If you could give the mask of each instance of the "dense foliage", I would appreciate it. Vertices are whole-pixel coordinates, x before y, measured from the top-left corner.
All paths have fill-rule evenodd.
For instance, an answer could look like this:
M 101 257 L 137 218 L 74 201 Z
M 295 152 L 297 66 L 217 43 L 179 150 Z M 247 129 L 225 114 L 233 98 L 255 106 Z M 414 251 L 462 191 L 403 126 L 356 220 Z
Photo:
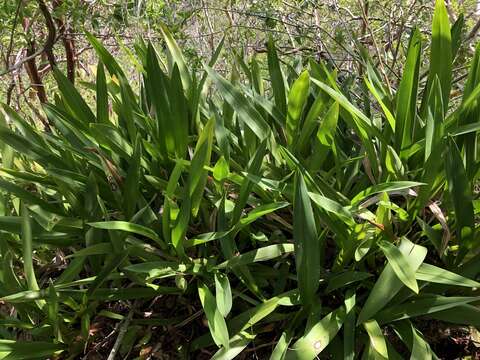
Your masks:
M 363 53 L 364 83 L 355 85 L 338 78 L 336 69 L 312 59 L 301 59 L 290 67 L 280 63 L 273 40 L 268 43 L 266 74 L 254 57 L 248 63 L 238 56 L 229 80 L 213 69 L 224 45 L 222 41 L 202 74 L 189 70 L 180 49 L 165 25 L 161 29 L 167 52 L 160 55 L 151 43 L 137 43 L 134 64 L 141 77 L 139 90 L 97 38 L 87 35 L 99 58 L 95 83 L 88 83 L 85 97 L 57 68 L 53 71 L 59 90 L 54 102 L 43 104 L 49 127 L 38 129 L 5 104 L 1 111 L 0 302 L 0 359 L 89 358 L 213 358 L 310 359 L 326 356 L 338 359 L 434 359 L 436 343 L 426 334 L 430 322 L 480 327 L 479 292 L 480 264 L 476 215 L 479 210 L 474 187 L 478 178 L 477 140 L 480 86 L 480 48 L 475 52 L 461 100 L 451 99 L 452 65 L 460 45 L 461 22 L 451 26 L 443 0 L 436 3 L 427 70 L 421 33 L 413 28 L 401 79 L 396 87 L 386 83 L 367 54 Z M 93 93 L 95 106 L 88 105 Z

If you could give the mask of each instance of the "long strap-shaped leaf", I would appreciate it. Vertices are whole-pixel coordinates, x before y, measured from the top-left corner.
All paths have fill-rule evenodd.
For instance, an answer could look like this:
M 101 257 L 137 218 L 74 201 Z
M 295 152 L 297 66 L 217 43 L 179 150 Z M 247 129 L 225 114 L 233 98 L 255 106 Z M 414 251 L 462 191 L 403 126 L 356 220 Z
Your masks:
M 293 235 L 295 243 L 295 250 L 298 284 L 303 304 L 307 306 L 312 303 L 315 294 L 319 286 L 320 272 L 320 251 L 321 247 L 317 231 L 311 202 L 305 182 L 301 173 L 298 170 L 295 177 L 295 187 L 293 213 L 294 213 L 293 226 Z

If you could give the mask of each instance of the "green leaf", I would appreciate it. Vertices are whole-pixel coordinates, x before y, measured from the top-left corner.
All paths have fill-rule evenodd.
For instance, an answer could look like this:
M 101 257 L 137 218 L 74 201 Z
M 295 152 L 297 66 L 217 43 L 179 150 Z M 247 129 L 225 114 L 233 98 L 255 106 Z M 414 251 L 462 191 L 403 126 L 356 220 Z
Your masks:
M 204 167 L 209 165 L 211 156 L 214 130 L 215 124 L 215 118 L 212 117 L 207 123 L 203 129 L 197 142 L 191 164 L 188 181 L 188 196 L 192 199 L 191 210 L 193 216 L 197 215 L 202 194 L 203 194 L 207 179 L 208 174 Z
M 295 247 L 294 244 L 289 244 L 279 244 L 271 245 L 259 248 L 236 256 L 216 266 L 217 269 L 233 268 L 234 267 L 251 264 L 251 263 L 265 261 L 273 259 L 278 257 L 286 253 L 293 252 Z
M 399 181 L 395 182 L 388 182 L 372 186 L 364 190 L 359 193 L 351 200 L 351 204 L 355 205 L 359 203 L 366 198 L 372 195 L 385 192 L 387 194 L 394 191 L 404 190 L 412 188 L 419 186 L 425 185 L 424 183 L 408 181 Z
M 100 272 L 95 278 L 94 282 L 89 286 L 87 293 L 88 296 L 92 296 L 100 287 L 107 279 L 108 276 L 129 257 L 129 248 L 121 253 L 113 255 L 105 264 Z
M 480 327 L 480 309 L 475 305 L 465 304 L 467 305 L 460 305 L 456 307 L 449 309 L 433 313 L 428 316 L 431 318 L 455 324 L 468 325 L 475 326 L 476 328 Z
M 163 241 L 155 231 L 151 229 L 144 226 L 124 221 L 104 221 L 106 222 L 101 222 L 87 223 L 92 227 L 101 229 L 110 230 L 116 230 L 123 231 L 139 235 L 144 236 L 154 241 L 158 244 L 163 248 L 166 246 Z
M 160 28 L 161 32 L 171 56 L 175 63 L 178 67 L 180 74 L 182 80 L 183 86 L 188 92 L 191 86 L 191 81 L 192 81 L 181 50 L 166 25 L 160 22 Z
M 461 132 L 462 126 L 464 127 L 479 125 L 478 119 L 480 112 L 480 108 L 478 98 L 478 94 L 474 94 L 478 89 L 478 85 L 480 81 L 480 44 L 477 44 L 474 56 L 471 62 L 467 80 L 463 89 L 462 108 L 463 110 L 458 118 L 457 128 L 453 129 L 452 133 Z M 469 134 L 460 137 L 457 142 L 459 146 L 464 148 L 465 156 L 465 163 L 467 172 L 471 178 L 476 170 L 475 169 L 475 165 L 477 162 L 477 134 Z
M 242 332 L 237 334 L 230 339 L 228 348 L 223 347 L 216 352 L 211 358 L 211 360 L 232 360 L 238 356 L 248 345 L 252 341 L 255 339 L 256 335 L 251 335 L 246 332 Z
M 317 162 L 319 167 L 324 161 L 330 151 L 335 151 L 335 146 L 334 137 L 336 132 L 337 124 L 339 116 L 339 104 L 335 101 L 328 110 L 319 126 L 316 136 L 318 141 L 315 145 L 312 162 Z
M 108 51 L 92 34 L 87 31 L 85 31 L 87 37 L 89 41 L 104 65 L 106 66 L 111 75 L 115 75 L 117 77 L 123 77 L 125 76 L 121 68 L 115 60 L 114 56 L 108 52 Z
M 220 93 L 228 104 L 237 112 L 239 119 L 243 121 L 257 137 L 261 140 L 265 139 L 269 136 L 271 129 L 262 116 L 256 109 L 235 86 L 221 76 L 212 69 L 207 66 L 205 68 L 209 75 L 215 83 Z
M 398 152 L 412 144 L 414 124 L 416 113 L 418 84 L 421 47 L 421 34 L 416 27 L 411 34 L 403 75 L 397 92 L 396 107 L 395 140 L 395 148 Z
M 324 93 L 320 92 L 311 106 L 310 106 L 304 122 L 300 129 L 300 135 L 294 139 L 294 144 L 299 153 L 304 153 L 308 151 L 312 134 L 319 125 L 319 118 L 324 111 L 330 101 L 330 97 Z M 333 135 L 335 134 L 336 126 L 336 122 L 338 118 L 338 103 L 336 107 L 337 113 L 337 118 L 334 116 L 326 116 L 320 124 L 324 129 L 322 130 L 325 134 L 324 139 L 333 140 Z M 317 138 L 322 138 L 319 135 L 320 131 L 320 127 L 317 133 Z
M 297 129 L 300 124 L 300 120 L 303 110 L 304 106 L 309 94 L 309 89 L 310 79 L 309 74 L 306 69 L 305 71 L 301 73 L 297 80 L 293 83 L 288 96 L 287 111 L 286 131 L 287 139 L 288 144 L 291 144 L 295 135 L 297 134 Z
M 44 342 L 31 342 L 23 341 L 3 340 L 0 340 L 0 358 L 3 360 L 24 360 L 31 359 L 48 358 L 55 354 L 63 351 L 65 347 L 61 344 L 59 344 Z
M 74 257 L 90 256 L 92 255 L 107 254 L 111 253 L 113 250 L 112 244 L 109 242 L 102 242 L 87 247 L 83 249 L 77 250 L 73 253 L 67 256 L 66 255 L 66 259 Z
M 226 318 L 230 312 L 232 307 L 232 294 L 231 290 L 230 283 L 227 276 L 221 273 L 215 273 L 215 287 L 216 291 L 215 293 L 217 308 L 224 318 Z
M 372 94 L 380 105 L 389 125 L 390 125 L 391 129 L 395 131 L 396 123 L 396 121 L 393 115 L 390 110 L 384 102 L 381 96 L 378 92 L 374 85 L 366 78 L 365 77 L 364 81 L 367 87 Z
M 293 212 L 294 216 L 293 223 L 293 236 L 295 244 L 296 264 L 298 284 L 303 304 L 307 306 L 312 303 L 314 297 L 319 285 L 320 273 L 320 241 L 317 232 L 311 203 L 303 176 L 298 170 L 295 176 L 295 188 Z
M 343 94 L 336 90 L 317 80 L 312 78 L 312 82 L 313 82 L 336 101 L 344 111 L 341 112 L 342 117 L 350 127 L 352 127 L 360 138 L 363 145 L 368 156 L 369 161 L 371 162 L 374 173 L 376 173 L 378 160 L 372 143 L 370 138 L 375 136 L 382 140 L 382 135 L 378 130 L 378 129 L 372 126 L 372 121 L 361 111 L 348 100 Z
M 96 116 L 97 122 L 102 123 L 109 123 L 108 98 L 108 94 L 107 85 L 103 63 L 100 60 L 97 67 L 96 86 L 96 112 L 97 110 Z
M 452 54 L 452 59 L 454 60 L 463 41 L 464 41 L 463 36 L 463 32 L 465 23 L 464 14 L 460 13 L 457 19 L 451 28 L 451 32 Z
M 23 265 L 27 286 L 29 291 L 37 291 L 40 289 L 36 279 L 35 270 L 33 264 L 32 230 L 31 221 L 28 210 L 25 204 L 21 202 L 22 234 Z M 45 301 L 38 301 L 37 304 L 41 309 L 46 305 Z
M 370 342 L 370 346 L 384 359 L 388 359 L 388 352 L 386 342 L 381 329 L 377 322 L 374 320 L 370 320 L 362 324 L 369 335 Z
M 418 331 L 411 324 L 412 333 L 413 337 L 413 341 L 410 360 L 411 359 L 412 360 L 422 359 L 428 360 L 432 359 L 432 352 L 429 345 L 428 344 L 420 335 Z
M 388 241 L 381 240 L 377 242 L 377 243 L 387 258 L 390 265 L 397 276 L 403 283 L 413 291 L 417 294 L 419 292 L 418 285 L 415 278 L 415 270 L 411 267 L 409 262 L 406 256 L 396 247 Z
M 346 315 L 344 306 L 325 316 L 320 322 L 316 324 L 306 333 L 302 337 L 296 341 L 286 354 L 285 360 L 311 360 L 316 359 L 318 354 L 322 352 L 332 340 L 340 329 L 344 321 Z
M 134 150 L 128 170 L 124 185 L 123 198 L 126 218 L 131 219 L 135 212 L 140 195 L 140 191 L 141 169 L 142 145 L 140 135 L 138 135 L 135 141 Z
M 271 213 L 282 208 L 284 208 L 290 204 L 287 202 L 275 202 L 277 203 L 265 204 L 257 207 L 250 211 L 245 217 L 241 218 L 238 224 L 238 227 L 243 227 L 253 222 L 259 218 L 263 216 Z
M 223 155 L 222 155 L 218 161 L 216 163 L 213 170 L 213 175 L 216 181 L 222 181 L 227 178 L 230 172 L 229 169 L 229 165 Z
M 443 125 L 444 114 L 443 109 L 442 97 L 439 79 L 435 77 L 429 101 L 429 106 L 426 118 L 425 137 L 425 163 L 427 162 L 431 154 L 434 153 L 436 158 L 442 151 L 443 135 L 444 134 Z
M 172 223 L 171 225 L 172 216 L 171 212 L 173 207 L 176 205 L 173 199 L 176 190 L 179 185 L 179 181 L 182 174 L 183 169 L 183 165 L 181 163 L 177 162 L 174 167 L 170 174 L 166 188 L 164 200 L 163 212 L 162 221 L 162 233 L 164 238 L 167 243 L 171 243 L 171 239 Z
M 270 360 L 284 360 L 289 345 L 291 341 L 291 336 L 287 332 L 283 332 L 279 339 L 278 340 L 272 353 L 270 357 Z
M 381 324 L 389 323 L 395 321 L 421 316 L 431 314 L 437 312 L 454 308 L 480 300 L 480 297 L 448 297 L 432 294 L 428 294 L 407 302 L 389 307 L 377 314 L 376 319 Z
M 415 274 L 416 279 L 423 281 L 444 284 L 449 285 L 466 287 L 479 288 L 480 287 L 480 283 L 462 276 L 450 271 L 426 263 L 422 263 Z
M 270 35 L 267 44 L 267 56 L 270 79 L 272 84 L 272 88 L 275 101 L 275 105 L 278 110 L 285 120 L 287 111 L 285 84 L 284 79 L 277 53 L 275 45 L 273 39 Z
M 184 247 L 186 248 L 195 246 L 203 244 L 211 241 L 220 239 L 224 238 L 234 230 L 235 229 L 230 229 L 229 231 L 211 232 L 197 235 L 193 238 L 188 239 L 184 241 Z
M 207 320 L 211 335 L 218 347 L 222 346 L 226 349 L 230 348 L 229 347 L 229 338 L 227 326 L 223 317 L 217 307 L 215 298 L 210 291 L 206 285 L 200 284 L 198 287 L 198 292 Z
M 352 290 L 348 290 L 346 293 L 345 301 L 344 301 L 346 309 L 346 315 L 343 326 L 343 330 L 344 346 L 343 345 L 344 360 L 353 360 L 355 356 L 355 343 L 356 337 L 355 335 L 356 331 L 355 327 L 356 313 L 355 309 L 356 301 L 356 293 Z
M 360 324 L 374 317 L 376 313 L 388 305 L 388 302 L 399 292 L 403 285 L 403 284 L 398 278 L 390 262 L 385 267 L 371 291 L 358 317 L 357 323 Z M 407 239 L 403 238 L 398 249 L 401 251 L 408 261 L 410 268 L 416 271 L 422 263 L 427 253 L 427 249 L 421 246 L 414 244 Z
M 246 205 L 252 189 L 254 184 L 249 177 L 245 177 L 242 182 L 238 197 L 233 212 L 231 225 L 235 225 L 240 219 L 243 211 Z M 255 153 L 249 162 L 246 171 L 247 173 L 253 175 L 258 175 L 264 159 L 266 152 L 266 141 L 262 141 L 256 149 Z
M 86 125 L 96 121 L 95 116 L 89 107 L 73 84 L 68 80 L 58 68 L 54 68 L 53 73 L 59 87 L 61 93 L 65 102 L 69 109 L 75 117 Z
M 346 286 L 355 282 L 362 281 L 372 276 L 373 275 L 365 272 L 347 271 L 346 272 L 339 274 L 334 275 L 329 279 L 327 288 L 325 293 L 328 293 Z
M 445 168 L 449 192 L 454 205 L 457 237 L 460 245 L 460 250 L 456 260 L 458 264 L 468 252 L 473 248 L 475 241 L 475 223 L 473 206 L 472 202 L 473 196 L 472 191 L 472 187 L 468 179 L 460 152 L 452 138 L 449 138 L 448 149 L 446 156 Z
M 174 276 L 180 273 L 185 273 L 190 270 L 187 265 L 175 262 L 169 261 L 154 261 L 150 262 L 144 262 L 127 266 L 123 269 L 133 272 L 138 273 L 147 273 L 149 278 L 149 279 L 158 278 L 162 278 Z
M 450 26 L 448 14 L 444 0 L 436 0 L 434 13 L 432 23 L 432 36 L 430 56 L 430 69 L 422 104 L 423 113 L 425 112 L 427 104 L 435 78 L 438 77 L 442 91 L 442 97 L 445 114 L 447 112 L 450 95 L 452 76 L 452 46 Z
M 353 217 L 352 213 L 346 208 L 340 205 L 339 203 L 324 196 L 310 192 L 308 194 L 311 200 L 320 208 L 327 211 L 335 214 L 342 218 L 351 220 Z

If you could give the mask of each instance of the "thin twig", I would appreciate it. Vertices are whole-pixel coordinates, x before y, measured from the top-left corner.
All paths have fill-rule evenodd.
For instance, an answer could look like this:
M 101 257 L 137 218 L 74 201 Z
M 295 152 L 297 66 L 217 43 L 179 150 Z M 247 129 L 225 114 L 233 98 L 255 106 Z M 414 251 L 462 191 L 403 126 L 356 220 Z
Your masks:
M 134 311 L 132 308 L 122 324 L 119 329 L 117 338 L 111 350 L 107 359 L 108 360 L 114 360 L 126 333 L 129 325 L 133 316 Z

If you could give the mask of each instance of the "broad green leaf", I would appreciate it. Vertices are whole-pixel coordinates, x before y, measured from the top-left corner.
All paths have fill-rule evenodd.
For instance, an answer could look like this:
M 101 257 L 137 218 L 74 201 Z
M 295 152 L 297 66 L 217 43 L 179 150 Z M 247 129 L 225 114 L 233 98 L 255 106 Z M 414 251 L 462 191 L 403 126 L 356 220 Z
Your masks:
M 346 309 L 346 315 L 343 326 L 343 338 L 344 342 L 343 351 L 344 360 L 353 360 L 355 356 L 355 345 L 356 335 L 355 337 L 356 329 L 355 323 L 356 317 L 355 307 L 356 303 L 356 293 L 352 290 L 348 290 L 346 293 L 345 301 L 344 301 Z
M 210 164 L 215 123 L 215 118 L 212 117 L 207 123 L 203 129 L 197 142 L 191 163 L 188 181 L 188 196 L 192 199 L 191 210 L 193 216 L 197 215 L 202 194 L 203 194 L 207 179 L 207 171 L 203 168 Z
M 70 255 L 66 256 L 67 259 L 70 258 L 78 257 L 95 255 L 106 254 L 112 253 L 113 249 L 112 244 L 109 242 L 101 242 L 76 251 Z
M 146 262 L 130 265 L 125 267 L 124 269 L 130 271 L 138 273 L 148 273 L 148 276 L 150 279 L 155 278 L 161 278 L 174 276 L 180 273 L 195 272 L 195 270 L 188 265 L 172 261 L 154 261 L 150 262 Z
M 298 170 L 295 176 L 295 189 L 293 211 L 294 215 L 293 224 L 293 236 L 295 244 L 296 266 L 297 271 L 298 285 L 303 303 L 306 307 L 312 302 L 319 285 L 320 273 L 320 240 L 317 233 L 311 202 L 305 182 L 301 173 Z
M 273 259 L 278 257 L 286 253 L 294 252 L 294 244 L 287 244 L 278 244 L 266 246 L 235 256 L 228 260 L 216 266 L 217 269 L 222 269 L 251 264 L 251 263 L 265 261 Z
M 461 115 L 458 119 L 457 127 L 450 132 L 454 133 L 461 132 L 462 126 L 465 127 L 479 125 L 478 118 L 480 111 L 478 96 L 475 96 L 475 90 L 477 90 L 480 79 L 480 44 L 477 44 L 466 82 L 463 91 L 462 106 L 463 110 Z M 476 150 L 477 146 L 477 138 L 476 134 L 467 134 L 458 138 L 458 146 L 464 148 L 465 156 L 465 162 L 467 173 L 471 177 L 475 171 L 474 169 L 477 159 L 477 154 Z
M 289 345 L 291 341 L 291 336 L 288 335 L 287 332 L 283 332 L 274 348 L 270 357 L 270 360 L 284 360 Z
M 372 195 L 385 192 L 387 194 L 394 191 L 404 190 L 412 188 L 419 186 L 425 185 L 424 183 L 408 181 L 399 181 L 395 182 L 388 182 L 372 186 L 364 190 L 359 193 L 351 200 L 351 204 L 355 205 L 359 203 L 366 198 Z
M 311 200 L 320 208 L 324 210 L 335 214 L 342 218 L 352 220 L 353 216 L 348 209 L 342 206 L 337 202 L 326 197 L 312 192 L 309 192 L 308 194 Z
M 450 26 L 448 14 L 444 0 L 436 0 L 434 13 L 432 23 L 432 37 L 430 55 L 430 68 L 426 87 L 424 94 L 422 106 L 423 109 L 422 114 L 426 109 L 427 103 L 430 96 L 435 78 L 438 77 L 442 91 L 442 98 L 445 113 L 448 108 L 451 88 L 452 74 L 452 46 Z
M 309 74 L 307 70 L 305 70 L 292 85 L 288 96 L 286 129 L 287 141 L 290 145 L 292 143 L 294 138 L 297 134 L 300 121 L 304 106 L 309 94 L 309 87 L 310 79 Z
M 169 51 L 173 60 L 178 67 L 180 74 L 182 80 L 183 86 L 188 92 L 191 86 L 191 81 L 190 75 L 181 50 L 166 25 L 160 22 L 160 29 Z
M 395 149 L 399 152 L 410 145 L 412 141 L 415 117 L 416 117 L 417 98 L 421 45 L 421 34 L 416 27 L 411 34 L 405 65 L 397 94 L 396 105 L 395 140 Z
M 239 222 L 239 227 L 243 227 L 253 222 L 262 216 L 267 215 L 277 210 L 284 208 L 290 204 L 287 202 L 276 202 L 278 203 L 266 204 L 262 205 L 255 208 L 248 213 L 245 217 L 241 218 Z
M 224 238 L 234 230 L 235 229 L 230 229 L 229 231 L 211 232 L 197 235 L 193 238 L 188 239 L 184 241 L 184 247 L 186 248 L 195 246 L 203 244 L 211 241 L 220 239 Z
M 183 168 L 184 168 L 182 164 L 178 162 L 173 169 L 170 174 L 166 188 L 166 191 L 164 197 L 163 211 L 162 222 L 162 233 L 164 238 L 167 243 L 171 243 L 171 237 L 172 217 L 171 210 L 172 212 L 172 207 L 176 206 L 173 199 L 176 190 L 179 185 L 179 181 L 182 174 Z
M 330 151 L 335 151 L 335 147 L 334 138 L 336 132 L 337 124 L 339 116 L 339 104 L 335 101 L 330 107 L 324 117 L 318 128 L 317 132 L 316 137 L 318 141 L 315 143 L 311 162 L 318 162 L 319 165 L 323 164 L 324 161 Z
M 225 319 L 228 315 L 232 307 L 232 294 L 229 280 L 227 275 L 220 273 L 215 273 L 215 293 L 217 308 Z
M 212 69 L 207 66 L 205 68 L 209 75 L 215 83 L 222 96 L 238 114 L 239 119 L 243 121 L 260 140 L 266 139 L 269 135 L 271 131 L 269 126 L 258 111 L 250 103 L 238 89 L 228 81 L 221 76 Z
M 213 170 L 213 175 L 216 181 L 222 181 L 228 177 L 230 171 L 229 170 L 229 165 L 224 156 L 221 156 L 219 160 L 216 163 Z
M 49 358 L 53 355 L 61 352 L 65 350 L 64 344 L 58 344 L 46 342 L 37 342 L 17 341 L 2 339 L 0 342 L 0 359 L 11 360 L 21 360 L 45 358 Z
M 410 360 L 419 360 L 421 359 L 428 360 L 432 359 L 432 353 L 430 347 L 426 341 L 422 338 L 417 330 L 411 324 L 413 338 L 413 342 L 412 347 Z
M 32 230 L 31 221 L 28 210 L 25 204 L 22 201 L 21 206 L 22 230 L 22 239 L 23 261 L 23 266 L 28 289 L 30 291 L 37 291 L 40 289 L 37 281 L 34 267 L 33 262 Z M 41 309 L 46 305 L 45 301 L 38 301 L 37 304 Z
M 85 31 L 88 40 L 94 49 L 104 65 L 106 66 L 108 70 L 111 75 L 115 75 L 117 78 L 125 76 L 121 68 L 115 60 L 114 56 L 108 52 L 108 50 L 103 46 L 99 40 L 95 38 L 92 34 L 87 31 Z
M 480 287 L 480 283 L 462 276 L 450 271 L 426 263 L 422 263 L 415 274 L 416 279 L 423 281 L 444 284 L 449 285 L 466 287 L 479 288 Z
M 458 51 L 464 40 L 463 37 L 463 33 L 465 22 L 464 14 L 460 12 L 457 19 L 451 28 L 451 32 L 452 54 L 452 60 L 455 60 Z
M 170 88 L 167 77 L 160 67 L 158 58 L 152 44 L 149 42 L 146 58 L 146 70 L 145 85 L 151 104 L 153 116 L 156 119 L 155 130 L 158 134 L 158 144 L 161 157 L 166 158 L 169 156 L 173 157 L 176 149 L 176 142 L 174 129 L 179 125 L 179 120 L 172 124 L 172 120 L 173 116 L 167 88 Z
M 213 339 L 218 347 L 222 346 L 226 349 L 230 348 L 229 347 L 229 338 L 227 326 L 223 317 L 219 311 L 217 307 L 215 298 L 210 291 L 206 285 L 200 284 L 198 287 L 198 293 L 208 322 L 208 326 Z
M 69 109 L 75 117 L 86 125 L 96 121 L 95 116 L 89 107 L 73 84 L 65 77 L 61 71 L 54 67 L 53 73 L 59 87 L 61 93 L 65 102 Z
M 139 186 L 141 178 L 141 168 L 142 146 L 140 135 L 138 135 L 135 141 L 133 156 L 129 165 L 127 174 L 124 185 L 123 198 L 126 218 L 130 219 L 135 213 L 140 194 L 139 190 Z
M 447 297 L 439 295 L 429 294 L 404 303 L 391 306 L 382 311 L 377 314 L 376 318 L 379 323 L 383 324 L 391 322 L 430 314 L 437 312 L 454 308 L 459 306 L 468 304 L 472 302 L 479 301 L 480 297 Z
M 121 253 L 113 255 L 105 264 L 100 272 L 95 278 L 93 282 L 89 287 L 87 292 L 88 296 L 92 296 L 100 287 L 107 279 L 110 274 L 128 258 L 129 254 L 129 250 L 127 249 Z
M 325 316 L 320 322 L 316 324 L 290 347 L 285 356 L 285 360 L 312 360 L 317 358 L 317 355 L 323 351 L 336 335 L 342 326 L 346 315 L 344 306 Z
M 378 159 L 375 150 L 371 141 L 371 137 L 379 137 L 382 141 L 382 135 L 378 130 L 378 129 L 372 126 L 372 121 L 361 111 L 354 105 L 340 92 L 317 80 L 312 78 L 312 82 L 334 99 L 344 111 L 341 112 L 343 120 L 346 121 L 349 126 L 352 127 L 357 134 L 359 136 L 367 154 L 373 170 L 374 174 L 376 174 L 378 170 Z
M 388 263 L 383 270 L 371 291 L 358 317 L 357 323 L 360 324 L 374 317 L 376 313 L 388 305 L 389 301 L 399 292 L 403 285 L 403 284 L 397 276 L 390 263 Z M 403 238 L 398 249 L 399 249 L 407 260 L 411 269 L 415 271 L 420 267 L 427 253 L 427 249 L 421 246 L 414 244 L 407 239 Z
M 275 101 L 275 105 L 278 110 L 285 120 L 287 114 L 287 110 L 286 95 L 284 78 L 273 39 L 270 35 L 267 44 L 267 56 L 270 79 L 272 84 L 272 88 Z
M 460 248 L 456 261 L 458 264 L 463 258 L 474 246 L 475 232 L 475 225 L 474 212 L 472 202 L 473 196 L 472 191 L 472 187 L 468 179 L 461 154 L 453 139 L 449 137 L 448 150 L 446 156 L 445 168 L 449 192 L 454 206 L 456 224 L 455 228 Z
M 353 284 L 351 283 L 362 281 L 372 276 L 373 275 L 365 272 L 347 271 L 341 274 L 333 275 L 328 281 L 328 285 L 326 291 L 328 293 L 341 288 L 348 285 Z
M 95 228 L 109 230 L 116 230 L 123 231 L 139 235 L 144 236 L 154 241 L 158 244 L 163 248 L 166 246 L 163 241 L 155 231 L 151 229 L 141 225 L 124 221 L 105 221 L 103 222 L 99 222 L 89 223 L 87 224 Z
M 223 347 L 216 352 L 211 358 L 211 360 L 232 360 L 238 356 L 248 345 L 251 342 L 255 339 L 256 335 L 251 335 L 246 332 L 242 332 L 237 334 L 230 339 L 228 348 Z
M 418 285 L 415 278 L 415 270 L 411 267 L 409 262 L 406 256 L 395 246 L 391 243 L 380 239 L 377 243 L 385 255 L 391 267 L 399 279 L 408 287 L 417 294 L 419 292 Z
M 405 171 L 403 163 L 400 157 L 393 148 L 389 145 L 387 147 L 387 151 L 385 159 L 385 163 L 387 171 L 395 177 L 403 177 Z
M 96 83 L 96 118 L 97 122 L 102 123 L 109 123 L 108 97 L 107 85 L 103 63 L 100 61 L 97 66 Z
M 435 319 L 446 322 L 456 324 L 475 326 L 476 328 L 480 327 L 480 309 L 475 305 L 467 304 L 465 305 L 460 305 L 456 307 L 449 309 L 433 313 L 429 315 L 429 317 Z
M 366 78 L 364 78 L 364 81 L 367 87 L 372 94 L 380 105 L 385 116 L 392 130 L 395 131 L 396 123 L 396 121 L 393 115 L 390 110 L 387 106 L 382 99 L 381 95 L 378 92 L 373 84 Z
M 370 320 L 362 324 L 369 335 L 370 342 L 370 346 L 384 359 L 388 359 L 388 352 L 386 342 L 381 329 L 377 322 L 374 320 Z
M 444 112 L 443 111 L 442 95 L 439 80 L 437 76 L 434 80 L 430 96 L 426 118 L 425 135 L 425 163 L 427 162 L 431 154 L 434 153 L 436 158 L 441 151 L 442 151 L 443 135 L 444 132 L 443 127 Z

